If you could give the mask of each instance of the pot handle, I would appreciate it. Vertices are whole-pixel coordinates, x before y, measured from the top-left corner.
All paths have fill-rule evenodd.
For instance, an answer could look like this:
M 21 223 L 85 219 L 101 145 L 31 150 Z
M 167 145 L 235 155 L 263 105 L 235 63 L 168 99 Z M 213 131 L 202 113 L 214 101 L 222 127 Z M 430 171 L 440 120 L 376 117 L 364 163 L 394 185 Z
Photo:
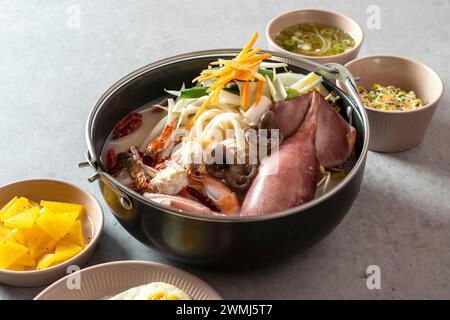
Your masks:
M 110 189 L 114 192 L 119 199 L 119 201 L 123 208 L 130 211 L 133 207 L 133 203 L 127 194 L 122 191 L 110 180 L 110 176 L 101 170 L 100 170 L 98 165 L 94 159 L 93 160 L 88 150 L 85 155 L 86 161 L 78 163 L 79 168 L 91 167 L 95 172 L 95 173 L 86 179 L 91 183 L 94 182 L 100 178 L 108 187 Z
M 360 97 L 357 91 L 357 86 L 355 81 L 348 69 L 341 65 L 336 63 L 329 63 L 318 67 L 315 71 L 328 80 L 337 80 L 341 82 L 345 87 L 351 99 L 359 108 L 354 110 L 351 109 L 347 110 L 348 115 L 351 120 L 352 112 L 356 111 L 362 119 L 363 116 L 360 113 L 364 108 L 360 99 Z
M 86 179 L 91 183 L 95 182 L 99 177 L 100 179 L 100 174 L 98 168 L 98 166 L 96 162 L 90 155 L 89 151 L 88 150 L 85 154 L 86 161 L 78 163 L 78 167 L 81 168 L 91 167 L 96 173 Z

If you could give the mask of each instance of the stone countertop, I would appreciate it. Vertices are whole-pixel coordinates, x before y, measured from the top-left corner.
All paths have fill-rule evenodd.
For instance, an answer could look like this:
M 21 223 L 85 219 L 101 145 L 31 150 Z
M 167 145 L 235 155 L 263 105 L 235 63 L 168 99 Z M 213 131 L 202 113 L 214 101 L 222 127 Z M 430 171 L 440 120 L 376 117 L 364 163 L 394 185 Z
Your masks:
M 162 58 L 185 52 L 214 48 L 240 47 L 255 30 L 261 34 L 258 45 L 268 48 L 263 35 L 267 22 L 277 14 L 301 7 L 315 7 L 338 11 L 352 17 L 364 27 L 366 36 L 360 56 L 382 53 L 413 57 L 432 67 L 448 82 L 450 71 L 449 56 L 450 2 L 443 0 L 418 1 L 357 0 L 287 1 L 264 0 L 190 1 L 112 1 L 0 0 L 0 69 L 2 77 L 0 88 L 0 185 L 22 178 L 49 177 L 71 181 L 89 190 L 101 198 L 97 185 L 85 181 L 90 171 L 77 169 L 77 163 L 83 159 L 85 150 L 84 129 L 89 110 L 102 93 L 118 79 L 139 67 Z M 392 299 L 415 298 L 450 298 L 450 199 L 449 195 L 450 135 L 449 96 L 444 96 L 421 145 L 407 152 L 395 154 L 369 153 L 364 181 L 359 196 L 343 222 L 324 240 L 309 250 L 270 267 L 238 272 L 218 272 L 177 265 L 207 281 L 225 298 L 244 299 L 383 298 Z M 90 265 L 116 260 L 136 259 L 157 261 L 174 264 L 132 238 L 115 220 L 102 200 L 106 215 L 105 229 Z M 43 288 L 21 289 L 0 285 L 0 299 L 31 299 Z M 368 290 L 364 276 L 368 265 L 378 265 L 381 270 L 381 290 Z M 367 29 L 368 8 L 377 5 L 381 13 L 381 29 Z M 73 20 L 73 14 L 79 11 L 80 25 Z

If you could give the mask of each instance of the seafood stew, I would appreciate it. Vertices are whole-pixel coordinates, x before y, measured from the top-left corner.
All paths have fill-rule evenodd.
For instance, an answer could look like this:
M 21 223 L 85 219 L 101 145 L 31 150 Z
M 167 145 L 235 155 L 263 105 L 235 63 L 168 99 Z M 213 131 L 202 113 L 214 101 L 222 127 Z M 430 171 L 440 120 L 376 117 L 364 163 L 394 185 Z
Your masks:
M 194 81 L 194 87 L 188 88 L 187 82 L 180 90 L 167 90 L 161 93 L 163 97 L 129 114 L 114 127 L 108 140 L 103 148 L 102 161 L 109 173 L 123 184 L 140 193 L 149 200 L 184 211 L 210 215 L 241 216 L 266 215 L 303 204 L 327 192 L 347 174 L 355 162 L 353 151 L 357 132 L 343 116 L 339 99 L 335 92 L 329 92 L 322 84 L 322 78 L 314 73 L 307 75 L 291 72 L 284 63 L 266 62 L 271 57 L 269 53 L 259 54 L 259 48 L 252 49 L 256 35 L 252 39 L 234 59 L 220 59 L 211 63 Z M 287 192 L 279 185 L 287 183 L 291 186 Z

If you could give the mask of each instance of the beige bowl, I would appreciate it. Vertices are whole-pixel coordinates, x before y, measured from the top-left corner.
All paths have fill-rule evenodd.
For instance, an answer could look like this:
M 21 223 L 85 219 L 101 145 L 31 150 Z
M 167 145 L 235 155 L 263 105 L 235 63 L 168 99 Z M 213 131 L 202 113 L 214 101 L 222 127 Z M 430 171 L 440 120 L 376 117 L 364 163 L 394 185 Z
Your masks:
M 276 51 L 280 52 L 294 59 L 301 57 L 321 64 L 333 62 L 342 65 L 356 58 L 364 40 L 364 33 L 360 25 L 350 18 L 339 13 L 329 11 L 314 9 L 300 9 L 302 10 L 291 11 L 280 15 L 272 19 L 268 24 L 266 28 L 266 37 L 270 49 Z M 300 23 L 317 23 L 335 26 L 351 35 L 355 41 L 355 47 L 344 53 L 331 56 L 321 56 L 317 57 L 293 53 L 284 49 L 276 44 L 275 41 L 276 36 L 285 28 Z
M 182 270 L 163 264 L 147 261 L 116 261 L 97 265 L 86 268 L 62 279 L 56 282 L 41 292 L 34 300 L 104 300 L 112 297 L 117 294 L 132 288 L 154 282 L 163 282 L 171 284 L 186 292 L 193 300 L 222 300 L 221 296 L 205 282 L 197 277 Z M 75 284 L 77 276 L 79 280 L 79 289 L 74 288 L 69 289 L 67 285 L 68 281 Z
M 92 254 L 98 242 L 103 226 L 103 212 L 101 207 L 97 200 L 88 192 L 72 184 L 60 180 L 48 179 L 35 179 L 31 180 L 23 180 L 11 183 L 0 187 L 0 207 L 2 207 L 15 196 L 23 196 L 35 201 L 46 200 L 76 203 L 83 205 L 85 209 L 85 213 L 83 217 L 84 234 L 87 245 L 85 249 L 76 256 L 65 262 L 55 266 L 43 270 L 23 271 L 12 271 L 0 269 L 0 282 L 8 285 L 22 287 L 33 287 L 45 285 L 51 283 L 67 274 L 68 266 L 75 266 L 80 267 L 85 264 Z
M 416 146 L 421 142 L 444 91 L 444 84 L 439 75 L 430 68 L 419 62 L 406 58 L 395 56 L 380 55 L 360 58 L 346 64 L 347 68 L 356 79 L 358 84 L 370 89 L 374 83 L 385 85 L 393 85 L 407 91 L 413 90 L 422 101 L 424 106 L 415 110 L 403 111 L 387 111 L 366 107 L 370 128 L 370 135 L 369 150 L 384 152 L 398 152 L 407 150 Z

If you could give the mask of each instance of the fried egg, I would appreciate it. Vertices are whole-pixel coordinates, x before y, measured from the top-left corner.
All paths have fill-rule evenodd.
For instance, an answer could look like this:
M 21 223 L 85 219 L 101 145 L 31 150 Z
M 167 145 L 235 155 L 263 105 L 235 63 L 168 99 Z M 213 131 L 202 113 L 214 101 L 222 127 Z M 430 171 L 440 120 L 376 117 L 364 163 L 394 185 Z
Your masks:
M 162 282 L 153 282 L 151 283 L 132 288 L 129 289 L 110 298 L 110 300 L 192 300 L 192 298 L 184 291 L 170 284 Z

